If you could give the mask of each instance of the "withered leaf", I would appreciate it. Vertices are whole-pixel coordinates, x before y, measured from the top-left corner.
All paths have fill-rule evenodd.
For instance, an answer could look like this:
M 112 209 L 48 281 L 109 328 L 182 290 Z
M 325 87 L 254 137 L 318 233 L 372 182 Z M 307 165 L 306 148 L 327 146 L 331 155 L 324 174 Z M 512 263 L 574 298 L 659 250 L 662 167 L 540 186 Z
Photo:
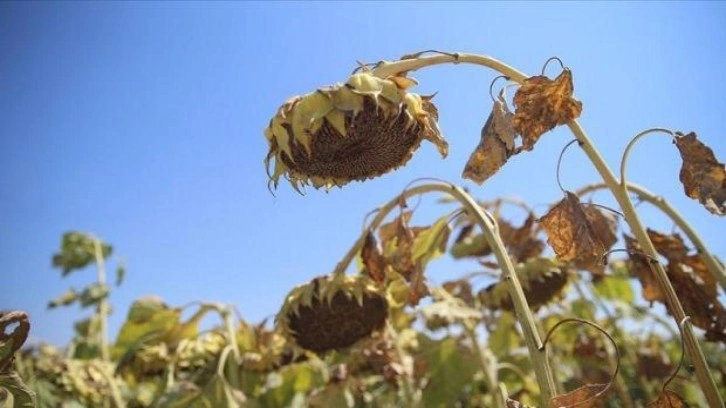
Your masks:
M 651 270 L 649 258 L 642 254 L 640 247 L 636 239 L 625 234 L 624 238 L 629 255 L 631 274 L 635 276 L 641 282 L 643 298 L 649 302 L 660 301 L 664 301 L 665 297 L 661 290 L 653 272 Z
M 449 281 L 442 284 L 443 289 L 444 289 L 452 295 L 462 300 L 467 306 L 472 307 L 474 306 L 474 299 L 473 294 L 472 287 L 469 281 L 464 279 L 458 279 L 460 280 Z
M 522 403 L 516 400 L 509 398 L 507 398 L 506 404 L 506 408 L 534 408 L 531 406 L 522 404 Z
M 377 241 L 372 232 L 369 230 L 366 236 L 364 245 L 361 250 L 361 256 L 363 264 L 365 267 L 365 273 L 376 282 L 381 283 L 385 281 L 385 270 L 387 263 L 380 251 Z
M 575 406 L 579 408 L 594 408 L 604 406 L 603 395 L 609 386 L 609 384 L 588 384 L 568 393 L 556 396 L 550 400 L 550 408 L 559 408 Z
M 0 374 L 9 372 L 12 367 L 14 353 L 19 350 L 27 339 L 30 329 L 30 324 L 28 316 L 25 312 L 19 311 L 8 311 L 6 312 L 0 311 Z
M 648 404 L 646 408 L 687 408 L 688 404 L 677 394 L 669 390 L 665 390 L 659 395 L 658 399 Z
M 617 241 L 617 234 L 618 220 L 614 214 L 610 212 L 606 212 L 598 208 L 594 205 L 588 205 L 584 207 L 585 215 L 591 226 L 593 231 L 603 245 L 605 251 L 609 250 Z M 605 262 L 596 262 L 584 267 L 598 277 L 604 276 L 605 270 Z
M 498 171 L 507 161 L 513 155 L 517 153 L 515 146 L 516 133 L 511 122 L 513 115 L 507 107 L 502 90 L 494 102 L 492 111 L 482 129 L 479 143 L 470 156 L 462 173 L 462 177 L 473 181 L 480 185 Z
M 564 69 L 555 80 L 551 80 L 545 76 L 534 76 L 525 80 L 514 96 L 515 113 L 512 119 L 512 124 L 516 132 L 522 136 L 524 150 L 532 150 L 541 135 L 559 125 L 565 124 L 579 117 L 582 111 L 582 103 L 572 97 L 573 89 L 572 74 L 569 69 Z
M 542 225 L 547 233 L 549 245 L 553 248 L 558 258 L 563 261 L 572 262 L 579 267 L 588 268 L 600 262 L 605 252 L 605 246 L 591 224 L 577 196 L 570 192 L 566 192 L 566 197 L 538 220 Z
M 569 274 L 558 262 L 547 258 L 534 258 L 516 267 L 516 272 L 529 305 L 534 311 L 560 296 L 569 279 Z M 513 311 L 514 309 L 509 292 L 506 281 L 502 280 L 487 287 L 479 292 L 477 296 L 482 305 L 493 310 L 502 310 Z
M 686 314 L 691 317 L 692 324 L 706 331 L 705 338 L 710 341 L 726 343 L 726 309 L 721 303 L 717 296 L 717 289 L 715 279 L 709 274 L 706 266 L 698 255 L 689 255 L 684 251 L 681 238 L 675 234 L 670 236 L 648 229 L 648 235 L 659 253 L 668 259 L 666 273 Z M 629 249 L 633 274 L 639 278 L 643 287 L 643 297 L 651 302 L 655 300 L 665 303 L 665 297 L 653 273 L 649 268 L 647 258 L 643 255 L 639 254 L 640 248 L 635 240 L 625 235 L 626 243 Z
M 537 233 L 535 226 L 536 219 L 534 215 L 530 213 L 524 223 L 519 227 L 515 227 L 503 220 L 498 220 L 498 225 L 501 238 L 507 248 L 510 255 L 515 263 L 524 262 L 541 254 L 545 247 L 544 242 L 536 237 Z
M 696 199 L 710 212 L 716 215 L 722 216 L 726 215 L 726 166 L 717 160 L 711 148 L 699 141 L 695 133 L 691 132 L 687 135 L 678 134 L 675 141 L 683 161 L 679 176 L 684 188 L 685 193 L 688 197 Z

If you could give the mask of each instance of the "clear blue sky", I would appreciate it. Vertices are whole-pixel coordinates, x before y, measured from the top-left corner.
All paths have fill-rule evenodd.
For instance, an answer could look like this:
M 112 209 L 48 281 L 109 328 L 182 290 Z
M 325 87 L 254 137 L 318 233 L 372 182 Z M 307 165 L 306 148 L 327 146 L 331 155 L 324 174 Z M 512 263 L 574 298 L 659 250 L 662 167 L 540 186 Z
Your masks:
M 25 309 L 32 315 L 32 337 L 63 344 L 72 336 L 72 321 L 84 315 L 76 307 L 45 311 L 46 302 L 71 286 L 80 287 L 96 276 L 91 269 L 64 279 L 49 265 L 63 232 L 73 229 L 92 232 L 115 246 L 115 253 L 127 259 L 127 282 L 113 293 L 112 337 L 133 300 L 152 293 L 177 306 L 198 299 L 233 303 L 253 323 L 275 313 L 290 287 L 331 270 L 358 235 L 364 214 L 400 191 L 411 180 L 429 175 L 469 186 L 478 199 L 515 195 L 533 203 L 541 214 L 548 204 L 562 198 L 555 181 L 556 156 L 571 136 L 564 128 L 545 135 L 534 152 L 517 157 L 481 188 L 459 178 L 490 108 L 487 86 L 496 73 L 472 66 L 446 66 L 415 73 L 421 94 L 440 92 L 435 100 L 441 112 L 440 125 L 450 145 L 450 157 L 441 161 L 433 145 L 425 144 L 405 169 L 365 183 L 354 183 L 327 193 L 310 189 L 304 198 L 282 183 L 275 198 L 268 193 L 263 161 L 267 148 L 262 132 L 272 114 L 286 98 L 345 80 L 358 61 L 372 62 L 426 49 L 489 54 L 533 75 L 548 57 L 558 55 L 574 71 L 575 95 L 585 103 L 581 122 L 614 170 L 630 137 L 654 125 L 695 132 L 725 161 L 726 63 L 726 2 L 452 3 L 336 3 L 48 2 L 0 3 L 0 309 Z M 652 135 L 636 147 L 629 170 L 631 180 L 665 196 L 701 233 L 704 240 L 722 259 L 726 258 L 725 219 L 710 215 L 697 202 L 684 197 L 678 178 L 680 156 L 667 138 Z M 564 159 L 562 181 L 571 190 L 598 179 L 582 153 L 572 148 Z M 442 260 L 434 263 L 429 278 L 436 283 L 471 270 L 472 266 Z M 416 219 L 426 222 L 443 209 L 432 197 L 424 200 Z M 643 204 L 643 220 L 650 225 L 670 232 L 671 224 Z M 596 195 L 600 203 L 613 203 L 606 193 Z

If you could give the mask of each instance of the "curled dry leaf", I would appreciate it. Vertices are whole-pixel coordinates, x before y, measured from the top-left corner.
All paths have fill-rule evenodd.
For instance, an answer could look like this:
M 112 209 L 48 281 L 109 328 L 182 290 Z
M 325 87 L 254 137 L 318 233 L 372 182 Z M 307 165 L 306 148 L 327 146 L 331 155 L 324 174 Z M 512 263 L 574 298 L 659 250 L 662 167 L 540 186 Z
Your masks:
M 426 282 L 424 271 L 426 264 L 431 260 L 439 256 L 445 251 L 450 232 L 446 217 L 442 217 L 431 226 L 419 227 L 409 227 L 408 223 L 412 215 L 412 211 L 403 211 L 395 220 L 381 226 L 379 230 L 385 261 L 394 271 L 402 276 L 408 282 L 409 290 L 409 304 L 416 305 L 421 298 L 430 294 Z
M 710 212 L 716 215 L 722 216 L 726 215 L 726 166 L 717 160 L 711 148 L 699 141 L 695 133 L 691 132 L 687 135 L 677 134 L 675 142 L 683 161 L 679 176 L 684 188 L 685 193 L 688 197 L 696 199 Z
M 555 80 L 551 80 L 545 76 L 534 76 L 525 80 L 514 96 L 515 113 L 512 119 L 513 129 L 523 137 L 523 150 L 532 150 L 541 135 L 559 125 L 565 124 L 579 117 L 582 111 L 582 103 L 572 97 L 573 89 L 572 74 L 569 69 L 564 69 Z
M 9 372 L 12 366 L 14 353 L 22 347 L 28 336 L 30 328 L 30 324 L 29 319 L 26 313 L 21 311 L 12 311 L 4 312 L 0 311 L 0 373 Z M 9 333 L 5 331 L 9 329 Z
M 363 264 L 365 267 L 365 273 L 374 281 L 378 283 L 383 283 L 385 279 L 385 270 L 387 263 L 380 250 L 376 239 L 372 231 L 368 231 L 365 240 L 365 242 L 361 250 L 361 256 Z
M 550 400 L 550 408 L 576 407 L 581 408 L 590 408 L 603 407 L 604 405 L 603 395 L 607 390 L 610 384 L 588 384 L 568 393 L 556 396 Z
M 462 173 L 462 177 L 473 181 L 480 185 L 499 170 L 507 161 L 510 157 L 519 151 L 515 147 L 515 139 L 517 135 L 511 123 L 513 115 L 507 107 L 502 90 L 494 102 L 493 109 L 481 131 L 481 137 L 478 145 L 469 158 Z
M 591 218 L 597 218 L 591 210 L 589 218 L 577 195 L 566 191 L 566 197 L 538 220 L 542 225 L 547 233 L 549 245 L 553 248 L 558 258 L 567 262 L 572 262 L 577 266 L 583 268 L 590 268 L 601 262 L 607 246 L 602 242 L 600 235 L 606 236 L 606 231 L 597 231 L 590 222 Z
M 668 390 L 664 390 L 659 396 L 658 399 L 648 404 L 646 408 L 687 408 L 688 404 L 676 393 Z
M 537 238 L 537 232 L 535 226 L 536 219 L 532 213 L 528 217 L 521 226 L 515 227 L 507 221 L 501 219 L 497 219 L 500 237 L 507 248 L 509 254 L 515 263 L 525 262 L 529 259 L 534 258 L 540 255 L 544 249 L 545 245 L 543 241 Z M 454 258 L 471 257 L 483 257 L 491 254 L 492 252 L 483 233 L 473 234 L 474 224 L 466 224 L 460 231 L 451 249 L 451 253 Z
M 710 341 L 726 343 L 726 308 L 722 305 L 717 296 L 717 287 L 715 279 L 708 271 L 707 267 L 698 255 L 688 255 L 689 251 L 678 234 L 667 235 L 648 229 L 647 232 L 656 250 L 668 260 L 666 272 L 683 307 L 685 314 L 690 316 L 692 324 L 706 331 L 705 338 Z M 656 300 L 665 303 L 665 298 L 655 277 L 648 264 L 648 259 L 643 255 L 635 239 L 626 235 L 625 239 L 630 255 L 632 273 L 639 278 L 643 287 L 643 297 L 651 302 Z

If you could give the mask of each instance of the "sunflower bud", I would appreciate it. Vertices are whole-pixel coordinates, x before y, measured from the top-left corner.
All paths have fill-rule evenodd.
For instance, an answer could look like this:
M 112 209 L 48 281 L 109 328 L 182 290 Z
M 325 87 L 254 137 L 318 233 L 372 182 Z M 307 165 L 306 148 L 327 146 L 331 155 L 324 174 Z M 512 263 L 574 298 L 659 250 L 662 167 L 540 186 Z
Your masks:
M 276 319 L 277 326 L 289 342 L 301 348 L 320 354 L 336 349 L 344 349 L 382 329 L 388 316 L 388 303 L 384 293 L 376 287 L 373 281 L 364 276 L 326 276 L 315 278 L 311 282 L 294 288 L 288 295 L 283 306 Z
M 317 188 L 323 187 L 342 186 L 353 180 L 361 181 L 379 176 L 404 165 L 408 161 L 424 139 L 434 142 L 443 158 L 448 154 L 448 144 L 442 137 L 437 123 L 438 117 L 437 107 L 431 102 L 432 96 L 421 96 L 406 90 L 416 84 L 415 80 L 402 76 L 383 79 L 366 72 L 353 74 L 345 83 L 319 89 L 306 95 L 293 97 L 284 103 L 270 122 L 264 133 L 269 145 L 269 151 L 264 161 L 271 184 L 276 188 L 280 177 L 285 176 L 297 191 L 300 185 L 311 185 Z

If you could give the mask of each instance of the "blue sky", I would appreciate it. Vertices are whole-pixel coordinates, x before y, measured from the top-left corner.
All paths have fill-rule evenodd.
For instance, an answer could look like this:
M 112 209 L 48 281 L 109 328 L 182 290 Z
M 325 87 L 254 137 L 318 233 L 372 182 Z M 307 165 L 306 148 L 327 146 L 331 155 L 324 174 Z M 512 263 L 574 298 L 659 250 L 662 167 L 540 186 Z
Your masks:
M 425 94 L 437 92 L 441 128 L 451 147 L 448 159 L 442 160 L 432 145 L 425 143 L 406 168 L 377 179 L 326 192 L 311 190 L 303 198 L 283 183 L 274 197 L 269 193 L 262 161 L 268 149 L 262 131 L 280 104 L 291 96 L 345 80 L 358 61 L 372 62 L 426 49 L 488 54 L 534 75 L 549 56 L 559 56 L 573 70 L 576 97 L 584 102 L 581 122 L 612 168 L 617 169 L 623 148 L 634 134 L 653 125 L 695 132 L 726 161 L 726 140 L 723 136 L 726 87 L 725 81 L 726 2 L 521 3 L 509 2 L 334 3 L 48 2 L 0 3 L 0 303 L 0 309 L 25 309 L 32 315 L 32 338 L 63 344 L 72 336 L 72 321 L 86 314 L 75 307 L 46 311 L 46 302 L 70 287 L 79 288 L 96 276 L 91 269 L 62 280 L 49 259 L 59 246 L 61 234 L 68 230 L 90 231 L 112 244 L 128 266 L 127 282 L 111 295 L 113 337 L 134 298 L 155 293 L 174 306 L 198 299 L 234 303 L 246 319 L 255 322 L 274 314 L 290 287 L 330 271 L 359 234 L 363 216 L 419 177 L 437 177 L 468 186 L 477 198 L 520 197 L 532 203 L 540 214 L 561 197 L 555 178 L 556 156 L 571 136 L 563 127 L 545 135 L 533 152 L 515 158 L 481 188 L 459 177 L 490 108 L 488 85 L 496 73 L 474 66 L 440 66 L 412 74 L 420 82 L 415 91 Z M 680 156 L 667 138 L 652 135 L 637 146 L 629 163 L 629 179 L 665 196 L 700 232 L 704 240 L 719 257 L 726 260 L 725 219 L 710 215 L 695 201 L 684 197 L 678 178 Z M 597 181 L 597 175 L 578 149 L 569 149 L 562 166 L 562 182 L 570 190 Z M 433 264 L 428 278 L 438 283 L 471 270 L 472 266 L 443 259 Z M 424 199 L 415 219 L 423 223 L 449 209 L 437 204 L 434 196 Z M 673 226 L 661 215 L 642 204 L 644 223 L 669 232 Z M 595 195 L 599 203 L 613 204 L 607 193 Z

